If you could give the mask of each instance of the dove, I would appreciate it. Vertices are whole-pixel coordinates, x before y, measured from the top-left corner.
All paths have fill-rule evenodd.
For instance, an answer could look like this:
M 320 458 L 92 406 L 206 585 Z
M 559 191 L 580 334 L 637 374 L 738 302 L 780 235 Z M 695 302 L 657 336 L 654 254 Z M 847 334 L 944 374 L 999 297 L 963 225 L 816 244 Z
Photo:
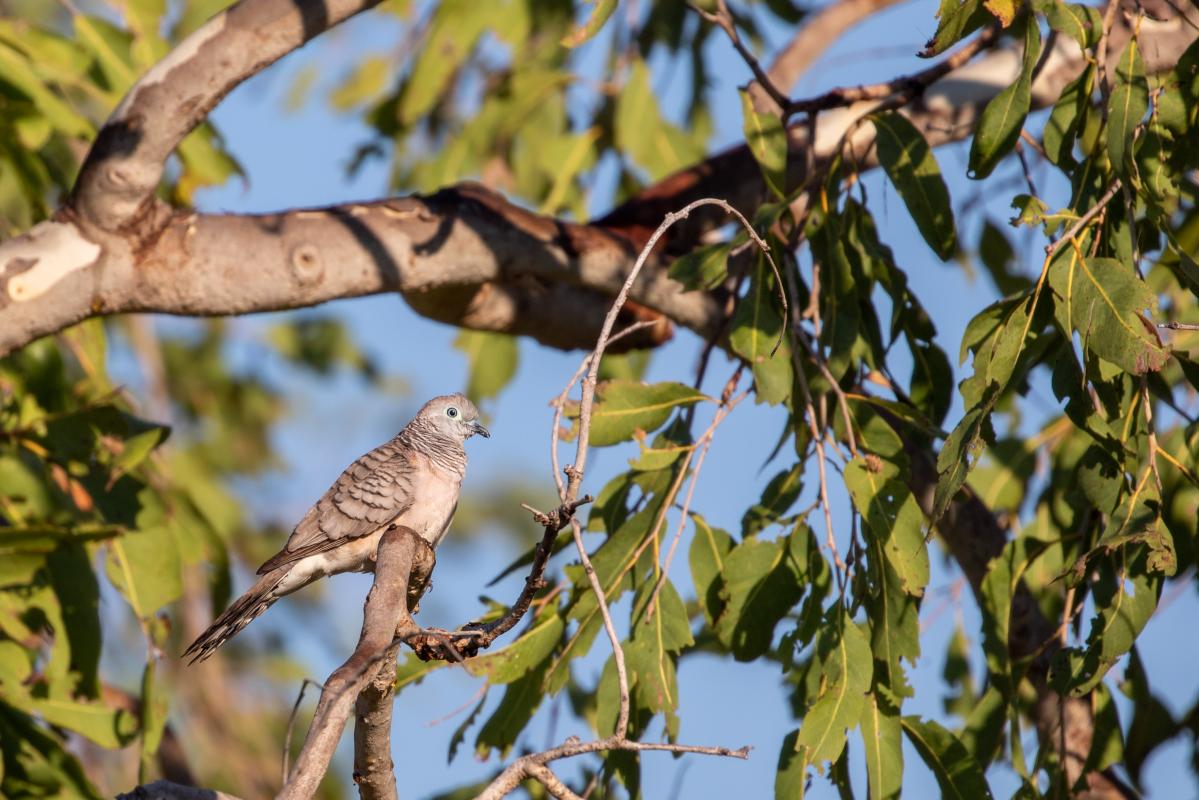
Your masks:
M 409 527 L 435 548 L 446 534 L 456 510 L 467 463 L 464 441 L 475 435 L 490 438 L 473 403 L 460 393 L 432 398 L 395 437 L 352 462 L 296 525 L 284 548 L 258 568 L 256 582 L 221 614 L 182 654 L 193 663 L 202 661 L 281 598 L 321 578 L 340 572 L 373 572 L 377 547 L 385 530 L 393 524 Z

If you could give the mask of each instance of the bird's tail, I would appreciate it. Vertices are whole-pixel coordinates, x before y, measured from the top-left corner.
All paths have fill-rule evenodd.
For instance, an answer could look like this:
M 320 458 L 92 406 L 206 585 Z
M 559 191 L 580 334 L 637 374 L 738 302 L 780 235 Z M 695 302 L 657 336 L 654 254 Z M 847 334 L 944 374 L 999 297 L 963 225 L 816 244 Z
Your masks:
M 288 568 L 276 568 L 259 577 L 256 583 L 223 612 L 183 653 L 184 658 L 190 657 L 189 665 L 206 659 L 218 648 L 266 610 L 282 595 L 275 592 L 279 584 L 288 572 Z

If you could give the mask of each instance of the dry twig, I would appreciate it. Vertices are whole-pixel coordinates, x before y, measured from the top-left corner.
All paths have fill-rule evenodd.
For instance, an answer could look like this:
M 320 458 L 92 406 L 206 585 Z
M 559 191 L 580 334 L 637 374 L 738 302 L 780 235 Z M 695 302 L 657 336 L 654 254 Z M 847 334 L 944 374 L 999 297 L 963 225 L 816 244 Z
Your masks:
M 564 508 L 574 502 L 585 474 L 599 366 L 611 336 L 612 328 L 640 272 L 658 242 L 670 227 L 687 217 L 695 208 L 707 205 L 719 206 L 738 219 L 769 260 L 782 287 L 782 277 L 774 263 L 767 244 L 757 234 L 745 218 L 725 201 L 713 198 L 702 198 L 667 216 L 646 242 L 609 310 L 595 346 L 557 399 L 551 434 L 551 448 L 555 482 L 559 488 L 559 498 Z M 517 788 L 525 779 L 536 779 L 555 797 L 577 798 L 546 765 L 551 761 L 593 752 L 616 750 L 660 750 L 677 753 L 699 753 L 747 758 L 749 749 L 731 750 L 727 748 L 635 742 L 627 738 L 630 704 L 627 668 L 618 634 L 613 623 L 604 588 L 599 580 L 583 542 L 581 525 L 572 516 L 569 520 L 577 552 L 593 593 L 613 652 L 620 701 L 617 721 L 613 735 L 590 742 L 581 742 L 574 738 L 557 747 L 518 758 L 488 785 L 476 800 L 498 800 Z M 575 461 L 563 470 L 568 478 L 564 486 L 558 473 L 557 462 L 561 412 L 570 389 L 583 373 Z M 787 306 L 784 293 L 782 300 L 785 310 Z M 688 456 L 696 453 L 693 447 Z

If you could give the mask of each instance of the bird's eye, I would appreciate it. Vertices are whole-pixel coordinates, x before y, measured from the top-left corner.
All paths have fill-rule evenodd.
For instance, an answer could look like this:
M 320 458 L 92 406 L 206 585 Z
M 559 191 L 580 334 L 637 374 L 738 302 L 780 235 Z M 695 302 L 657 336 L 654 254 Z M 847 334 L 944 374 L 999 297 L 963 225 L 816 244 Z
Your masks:
M 447 417 L 448 416 L 455 419 L 458 415 L 459 411 L 455 407 L 451 407 L 446 410 Z

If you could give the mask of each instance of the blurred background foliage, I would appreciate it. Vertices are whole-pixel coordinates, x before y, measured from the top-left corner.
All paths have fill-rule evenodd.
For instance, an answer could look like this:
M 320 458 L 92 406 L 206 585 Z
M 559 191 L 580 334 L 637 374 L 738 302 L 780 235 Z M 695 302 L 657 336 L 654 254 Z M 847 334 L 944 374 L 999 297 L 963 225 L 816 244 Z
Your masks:
M 828 559 L 798 502 L 812 450 L 791 358 L 758 358 L 782 324 L 765 264 L 730 260 L 736 237 L 676 262 L 671 273 L 691 288 L 729 283 L 741 290 L 730 346 L 751 364 L 758 399 L 789 409 L 776 455 L 788 465 L 768 473 L 736 536 L 695 515 L 688 563 L 694 594 L 659 579 L 659 523 L 675 508 L 710 398 L 681 384 L 642 385 L 648 353 L 605 359 L 601 407 L 634 409 L 634 428 L 597 426 L 598 445 L 631 440 L 637 427 L 657 435 L 637 441 L 636 461 L 606 484 L 587 525 L 608 535 L 595 562 L 613 597 L 630 596 L 626 647 L 634 689 L 633 734 L 678 735 L 677 663 L 695 653 L 778 663 L 800 728 L 780 740 L 778 795 L 796 797 L 816 764 L 841 788 L 849 783 L 846 727 L 899 752 L 900 732 L 958 790 L 986 795 L 983 771 L 995 759 L 1013 764 L 1027 797 L 1059 785 L 1050 755 L 1024 756 L 1019 721 L 1035 701 L 1003 646 L 1012 575 L 1025 575 L 1046 618 L 1060 620 L 1071 602 L 1074 647 L 1063 649 L 1054 678 L 1063 691 L 1094 692 L 1097 766 L 1119 764 L 1132 784 L 1155 746 L 1195 726 L 1195 712 L 1175 717 L 1155 698 L 1134 644 L 1169 579 L 1194 571 L 1199 433 L 1192 408 L 1199 367 L 1181 348 L 1168 353 L 1127 314 L 1158 304 L 1162 318 L 1198 323 L 1193 163 L 1194 71 L 1147 78 L 1132 60 L 1118 80 L 1131 99 L 1146 98 L 1141 116 L 1111 121 L 1083 82 L 1056 107 L 1042 142 L 1068 206 L 1057 213 L 1031 189 L 1017 198 L 1018 233 L 1006 232 L 977 207 L 912 209 L 932 251 L 986 275 L 1002 296 L 968 327 L 959 358 L 975 371 L 961 386 L 963 421 L 954 420 L 954 363 L 873 220 L 869 198 L 846 190 L 847 165 L 838 163 L 804 229 L 787 229 L 783 203 L 765 204 L 754 221 L 810 242 L 805 256 L 772 239 L 805 302 L 812 258 L 829 269 L 821 303 L 829 373 L 806 376 L 816 395 L 866 379 L 891 387 L 887 410 L 943 444 L 941 468 L 951 492 L 966 481 L 1014 534 L 984 593 L 985 686 L 975 681 L 963 632 L 945 656 L 946 714 L 961 723 L 954 730 L 898 712 L 912 690 L 904 674 L 921 651 L 916 616 L 930 567 L 919 512 L 900 478 L 910 467 L 900 441 L 873 404 L 854 400 L 850 424 L 877 464 L 850 458 L 839 469 L 863 530 L 851 540 L 852 575 Z M 216 320 L 165 329 L 135 317 L 85 323 L 0 361 L 0 794 L 10 797 L 100 797 L 158 775 L 256 797 L 274 793 L 288 713 L 303 671 L 279 640 L 243 638 L 181 679 L 175 654 L 227 603 L 237 575 L 273 553 L 292 521 L 250 513 L 236 488 L 255 476 L 286 468 L 272 434 L 293 403 L 262 374 L 229 359 L 230 326 Z M 531 0 L 386 2 L 374 12 L 401 17 L 406 34 L 390 49 L 365 53 L 331 86 L 316 63 L 300 68 L 287 96 L 293 109 L 317 102 L 368 121 L 372 136 L 355 144 L 347 170 L 388 170 L 393 190 L 431 192 L 462 179 L 476 179 L 541 212 L 586 220 L 600 174 L 616 175 L 615 201 L 711 152 L 711 39 L 722 34 L 679 1 L 627 5 Z M 91 136 L 133 80 L 224 3 L 217 0 L 72 2 L 0 1 L 0 225 L 9 236 L 46 217 L 69 189 Z M 476 754 L 509 753 L 546 695 L 564 691 L 572 714 L 603 735 L 615 722 L 615 673 L 611 660 L 593 685 L 571 671 L 600 634 L 595 604 L 576 568 L 569 566 L 519 640 L 471 665 L 501 700 L 481 699 L 455 736 L 455 749 L 474 725 Z M 1130 184 L 1135 230 L 1117 213 L 1087 231 L 1081 247 L 1116 264 L 1144 263 L 1144 278 L 1122 271 L 1123 306 L 1092 329 L 1078 327 L 1081 306 L 1055 282 L 1062 272 L 1078 278 L 1076 248 L 1063 247 L 1041 304 L 1028 309 L 1037 276 L 1017 246 L 1035 231 L 1051 236 L 1094 204 L 1117 174 Z M 259 355 L 322 379 L 348 377 L 404 398 L 404 377 L 382 373 L 336 315 L 284 316 L 252 344 Z M 243 174 L 213 126 L 203 125 L 180 146 L 161 192 L 176 204 Z M 470 365 L 470 394 L 494 398 L 515 375 L 521 348 L 512 338 L 463 330 L 455 342 Z M 473 490 L 458 515 L 454 536 L 467 538 L 484 523 L 528 533 L 517 503 L 546 496 L 516 479 Z M 734 8 L 750 47 L 762 48 L 762 20 L 794 27 L 806 10 L 786 0 L 766 0 Z M 638 762 L 618 753 L 579 775 L 602 795 L 640 793 Z M 1012 30 L 1039 49 L 1040 26 L 1063 29 L 1061 2 L 1028 3 Z M 992 129 L 969 159 L 981 176 L 1011 152 L 1010 121 L 983 119 Z M 665 68 L 688 75 L 686 95 L 668 115 L 654 92 L 652 76 Z M 1023 403 L 1034 383 L 1051 386 L 1065 413 L 1031 413 Z M 891 123 L 899 149 L 887 172 L 901 175 L 903 154 L 929 165 L 901 122 Z M 437 665 L 401 663 L 399 686 L 413 685 Z M 898 777 L 869 773 L 870 796 L 891 796 Z M 113 363 L 133 364 L 134 387 L 113 381 Z M 303 616 L 322 614 L 310 591 L 292 603 Z M 1112 692 L 1131 698 L 1134 716 L 1120 721 Z M 778 172 L 768 145 L 758 156 L 768 177 Z M 601 47 L 573 49 L 606 25 Z M 657 591 L 655 626 L 640 625 Z M 1124 679 L 1103 681 L 1120 658 Z

